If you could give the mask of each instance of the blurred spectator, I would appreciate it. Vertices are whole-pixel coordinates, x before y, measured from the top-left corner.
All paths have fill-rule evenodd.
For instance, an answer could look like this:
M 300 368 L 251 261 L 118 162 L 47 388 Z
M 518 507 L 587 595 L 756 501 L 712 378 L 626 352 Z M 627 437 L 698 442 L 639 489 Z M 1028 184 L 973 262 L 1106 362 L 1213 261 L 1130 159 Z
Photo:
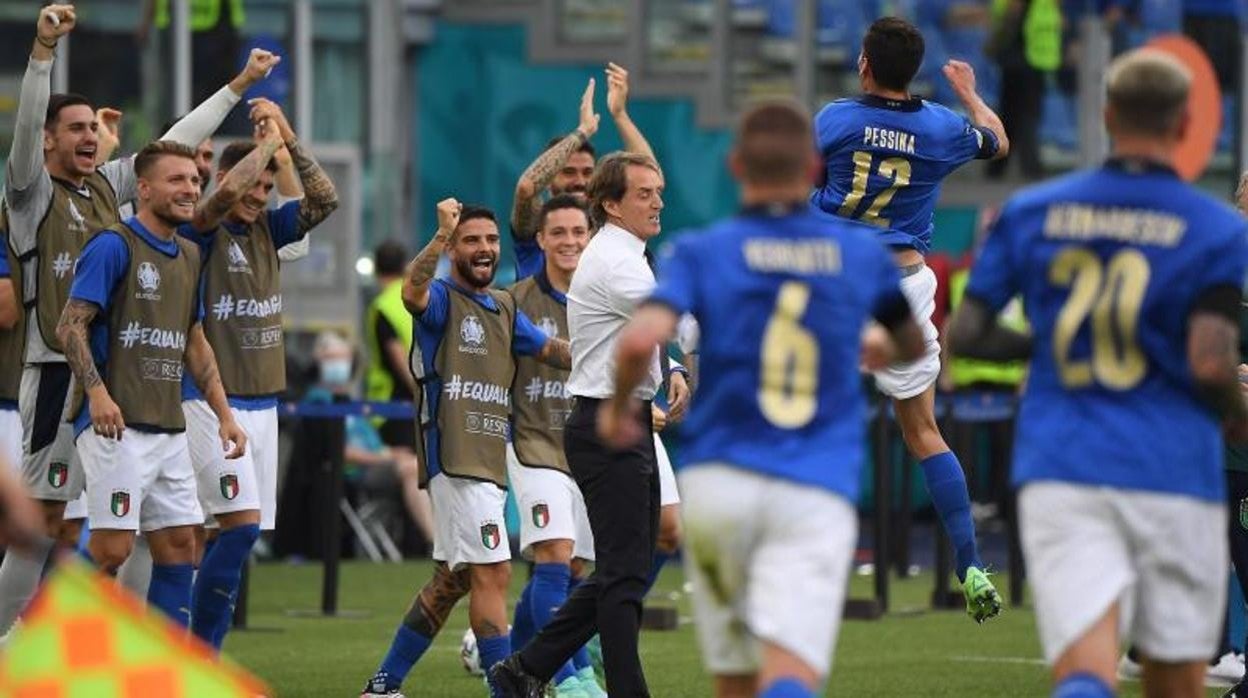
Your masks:
M 412 345 L 413 319 L 404 305 L 401 294 L 403 273 L 410 256 L 406 246 L 395 240 L 388 240 L 381 243 L 374 252 L 374 268 L 379 292 L 369 306 L 365 320 L 365 341 L 368 351 L 368 370 L 366 378 L 365 397 L 371 401 L 384 402 L 413 401 L 417 386 L 409 366 L 409 357 Z M 387 446 L 415 451 L 416 429 L 414 419 L 380 421 L 379 427 L 382 440 Z
M 1184 33 L 1203 48 L 1213 64 L 1223 95 L 1236 95 L 1240 81 L 1240 67 L 1243 45 L 1240 23 L 1241 6 L 1239 0 L 1183 0 L 1183 14 L 1182 21 Z
M 1003 175 L 1008 162 L 1017 157 L 1024 177 L 1035 179 L 1042 175 L 1038 135 L 1047 75 L 1061 65 L 1062 11 L 1057 0 L 993 0 L 992 11 L 993 26 L 986 51 L 1001 68 L 1000 115 L 1012 145 L 1010 157 L 992 162 L 987 166 L 990 176 L 998 177 Z

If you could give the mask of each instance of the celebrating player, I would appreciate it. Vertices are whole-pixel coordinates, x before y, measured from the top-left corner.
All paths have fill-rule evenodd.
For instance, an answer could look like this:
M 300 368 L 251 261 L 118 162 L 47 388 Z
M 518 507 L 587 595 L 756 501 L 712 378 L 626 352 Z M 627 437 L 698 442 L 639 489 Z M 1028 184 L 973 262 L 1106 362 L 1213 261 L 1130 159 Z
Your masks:
M 212 348 L 204 336 L 199 288 L 200 255 L 194 244 L 176 235 L 176 228 L 194 219 L 200 188 L 191 147 L 161 140 L 146 146 L 134 159 L 138 198 L 138 215 L 98 233 L 85 245 L 57 332 L 70 365 L 86 396 L 74 419 L 77 447 L 85 471 L 91 532 L 88 547 L 93 562 L 111 574 L 128 557 L 137 530 L 146 535 L 154 563 L 147 601 L 181 624 L 189 624 L 194 550 L 193 527 L 203 522 L 187 445 L 180 387 L 184 367 L 191 372 L 219 420 L 218 445 L 232 460 L 245 453 L 246 435 L 229 410 Z
M 631 388 L 644 374 L 654 342 L 674 337 L 681 314 L 692 313 L 703 330 L 700 361 L 703 390 L 687 421 L 686 468 L 681 475 L 687 533 L 686 570 L 692 583 L 700 644 L 719 696 L 814 696 L 829 670 L 856 539 L 865 403 L 857 373 L 861 357 L 880 367 L 892 349 L 908 360 L 921 354 L 923 338 L 901 291 L 893 262 L 868 228 L 851 222 L 829 222 L 809 210 L 805 200 L 817 169 L 809 117 L 797 107 L 773 103 L 753 108 L 743 117 L 730 163 L 741 188 L 742 214 L 681 238 L 661 272 L 659 287 L 620 336 L 617 398 L 605 406 L 599 429 L 619 448 L 641 436 L 630 432 Z M 870 333 L 870 352 L 862 351 L 862 327 L 872 317 L 888 330 Z M 799 579 L 802 594 L 776 593 Z
M 366 685 L 362 697 L 399 696 L 401 683 L 432 642 L 456 602 L 469 594 L 469 616 L 484 667 L 491 665 L 510 654 L 506 597 L 510 576 L 510 553 L 504 519 L 506 492 L 506 443 L 516 356 L 530 356 L 564 369 L 571 367 L 567 341 L 549 337 L 530 321 L 507 292 L 491 289 L 499 256 L 499 232 L 492 212 L 447 199 L 437 204 L 439 228 L 427 246 L 409 263 L 402 299 L 416 319 L 416 338 L 411 369 L 421 386 L 422 439 L 418 442 L 424 482 L 430 491 L 434 516 L 434 575 L 411 604 L 379 669 Z M 433 279 L 439 258 L 449 245 L 450 279 Z
M 1199 696 L 1207 660 L 1217 647 L 1227 587 L 1227 551 L 1221 420 L 1233 440 L 1248 437 L 1248 412 L 1236 378 L 1241 290 L 1248 259 L 1248 224 L 1237 212 L 1180 180 L 1171 165 L 1188 127 L 1189 74 L 1178 62 L 1160 53 L 1141 49 L 1117 58 L 1108 71 L 1105 123 L 1113 141 L 1113 156 L 1104 166 L 1024 190 L 1006 203 L 971 273 L 963 306 L 952 321 L 950 335 L 953 352 L 986 360 L 1031 356 L 1030 376 L 1020 409 L 1012 478 L 1019 491 L 1021 536 L 1034 594 L 1040 638 L 1053 673 L 1055 696 L 1113 696 L 1119 642 L 1131 641 L 1142 655 L 1147 695 Z M 1035 339 L 997 325 L 994 315 L 1011 297 L 1021 293 Z
M 277 401 L 286 387 L 278 249 L 303 237 L 338 207 L 334 185 L 299 141 L 279 107 L 266 99 L 252 100 L 251 118 L 267 136 L 258 143 L 245 141 L 229 144 L 219 158 L 216 189 L 207 204 L 211 217 L 195 221 L 198 231 L 183 227 L 179 232 L 200 246 L 203 255 L 204 333 L 220 361 L 221 377 L 234 417 L 251 438 L 249 451 L 238 459 L 225 459 L 217 443 L 218 418 L 190 378 L 183 379 L 183 403 L 192 462 L 195 468 L 200 502 L 220 527 L 220 533 L 206 548 L 196 576 L 192 629 L 199 637 L 219 649 L 228 630 L 243 567 L 261 530 L 272 530 L 276 520 L 278 446 Z M 269 212 L 264 209 L 275 185 L 276 151 L 287 148 L 306 196 Z
M 935 383 L 940 373 L 938 333 L 931 319 L 935 301 L 936 276 L 923 262 L 933 233 L 933 213 L 944 176 L 971 159 L 1005 157 L 1009 144 L 1000 120 L 975 92 L 975 76 L 969 64 L 951 60 L 943 70 L 970 115 L 970 121 L 944 107 L 912 96 L 908 88 L 924 57 L 924 41 L 917 28 L 902 20 L 890 17 L 874 21 L 863 39 L 858 68 L 864 95 L 828 103 L 815 119 L 815 140 L 826 161 L 826 182 L 811 195 L 812 205 L 828 214 L 859 220 L 882 229 L 878 238 L 892 249 L 902 275 L 902 286 L 924 332 L 926 352 L 917 362 L 893 365 L 875 373 L 878 389 L 893 399 L 897 420 L 909 452 L 919 460 L 934 505 L 955 548 L 957 576 L 962 583 L 969 613 L 978 623 L 999 614 L 1001 606 L 1000 596 L 981 569 L 964 472 L 938 430 L 934 414 Z
M 20 401 L 23 427 L 23 475 L 26 486 L 44 509 L 48 538 L 21 554 L 8 555 L 0 566 L 0 631 L 7 630 L 32 597 L 57 536 L 74 541 L 86 508 L 80 499 L 84 480 L 75 453 L 70 425 L 65 424 L 71 374 L 55 329 L 66 302 L 78 256 L 89 235 L 119 221 L 119 206 L 134 199 L 137 185 L 132 157 L 115 160 L 95 167 L 101 141 L 99 116 L 84 97 L 63 94 L 49 95 L 52 64 L 57 42 L 77 25 L 73 5 L 51 5 L 40 10 L 36 37 L 22 83 L 13 142 L 5 173 L 10 245 L 23 262 L 24 301 L 30 306 Z M 249 87 L 261 79 L 279 59 L 266 51 L 254 50 L 241 74 L 199 106 L 164 136 L 169 140 L 193 145 L 207 138 Z
M 594 560 L 594 544 L 583 495 L 570 473 L 563 442 L 563 427 L 573 403 L 566 386 L 568 372 L 542 364 L 530 358 L 518 358 L 513 388 L 512 443 L 508 450 L 508 476 L 520 514 L 522 554 L 535 562 L 533 573 L 516 606 L 511 645 L 521 647 L 548 622 L 565 600 L 570 589 L 583 574 L 584 562 Z M 574 270 L 589 239 L 589 214 L 578 198 L 564 193 L 548 200 L 540 210 L 536 240 L 544 255 L 544 269 L 509 288 L 518 308 L 535 321 L 549 336 L 568 337 L 566 296 Z M 553 677 L 558 695 L 594 698 L 605 695 L 596 681 L 587 651 L 583 649 Z

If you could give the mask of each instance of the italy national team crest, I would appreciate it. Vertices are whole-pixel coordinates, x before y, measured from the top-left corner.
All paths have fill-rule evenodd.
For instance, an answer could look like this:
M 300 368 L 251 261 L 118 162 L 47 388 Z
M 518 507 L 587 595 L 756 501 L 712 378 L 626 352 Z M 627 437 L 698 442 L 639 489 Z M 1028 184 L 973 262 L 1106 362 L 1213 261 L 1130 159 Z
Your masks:
M 531 512 L 533 524 L 539 529 L 543 529 L 549 524 L 550 518 L 549 512 L 547 504 L 542 501 L 533 505 Z
M 130 495 L 128 491 L 122 490 L 116 490 L 112 492 L 110 503 L 110 508 L 115 517 L 124 517 L 130 512 Z
M 62 487 L 66 484 L 68 477 L 68 464 L 61 462 L 54 462 L 50 464 L 48 474 L 48 482 L 54 488 L 58 489 Z
M 488 549 L 493 550 L 497 548 L 501 542 L 501 536 L 499 526 L 495 523 L 486 523 L 481 526 L 481 537 L 483 545 Z
M 238 496 L 239 492 L 239 482 L 236 474 L 229 473 L 221 476 L 219 481 L 221 494 L 227 500 L 232 500 Z

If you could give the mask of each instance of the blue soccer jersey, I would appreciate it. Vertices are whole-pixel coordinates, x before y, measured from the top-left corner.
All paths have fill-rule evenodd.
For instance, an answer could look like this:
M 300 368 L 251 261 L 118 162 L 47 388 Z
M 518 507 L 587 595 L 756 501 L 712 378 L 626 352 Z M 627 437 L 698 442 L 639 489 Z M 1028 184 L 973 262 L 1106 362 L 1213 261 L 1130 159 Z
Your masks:
M 930 249 L 934 212 L 943 179 L 955 169 L 974 158 L 992 158 L 1000 145 L 991 130 L 973 125 L 969 120 L 941 105 L 915 98 L 903 101 L 884 99 L 870 94 L 830 102 L 815 117 L 816 145 L 825 162 L 825 183 L 812 194 L 811 204 L 825 213 L 856 219 L 882 229 L 881 241 L 890 246 L 913 248 L 924 254 Z
M 1013 470 L 1014 483 L 1052 480 L 1185 495 L 1220 503 L 1223 496 L 1223 452 L 1217 416 L 1199 400 L 1187 360 L 1187 322 L 1195 301 L 1215 286 L 1242 288 L 1248 257 L 1248 224 L 1239 213 L 1180 180 L 1170 169 L 1133 162 L 1112 161 L 1102 168 L 1077 173 L 1020 192 L 1005 205 L 971 274 L 966 293 L 999 310 L 1015 293 L 1021 293 L 1035 338 L 1030 374 L 1020 413 Z
M 831 221 L 804 208 L 777 215 L 751 210 L 701 231 L 682 235 L 661 267 L 660 282 L 651 299 L 681 313 L 693 313 L 701 328 L 699 393 L 684 426 L 684 460 L 692 467 L 699 463 L 719 462 L 836 492 L 853 501 L 857 500 L 865 439 L 865 403 L 859 370 L 860 338 L 864 323 L 885 303 L 903 303 L 896 266 L 870 229 L 850 221 Z

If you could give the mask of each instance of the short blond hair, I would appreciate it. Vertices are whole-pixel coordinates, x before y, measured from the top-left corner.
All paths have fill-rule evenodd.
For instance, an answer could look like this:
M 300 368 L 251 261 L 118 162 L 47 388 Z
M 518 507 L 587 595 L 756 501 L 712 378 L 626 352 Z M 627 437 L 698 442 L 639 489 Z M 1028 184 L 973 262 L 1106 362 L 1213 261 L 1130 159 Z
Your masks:
M 1159 50 L 1144 48 L 1131 51 L 1114 60 L 1109 67 L 1107 75 L 1107 99 L 1113 113 L 1113 130 L 1144 135 L 1166 135 L 1177 125 L 1185 112 L 1191 85 L 1191 74 L 1178 60 Z

